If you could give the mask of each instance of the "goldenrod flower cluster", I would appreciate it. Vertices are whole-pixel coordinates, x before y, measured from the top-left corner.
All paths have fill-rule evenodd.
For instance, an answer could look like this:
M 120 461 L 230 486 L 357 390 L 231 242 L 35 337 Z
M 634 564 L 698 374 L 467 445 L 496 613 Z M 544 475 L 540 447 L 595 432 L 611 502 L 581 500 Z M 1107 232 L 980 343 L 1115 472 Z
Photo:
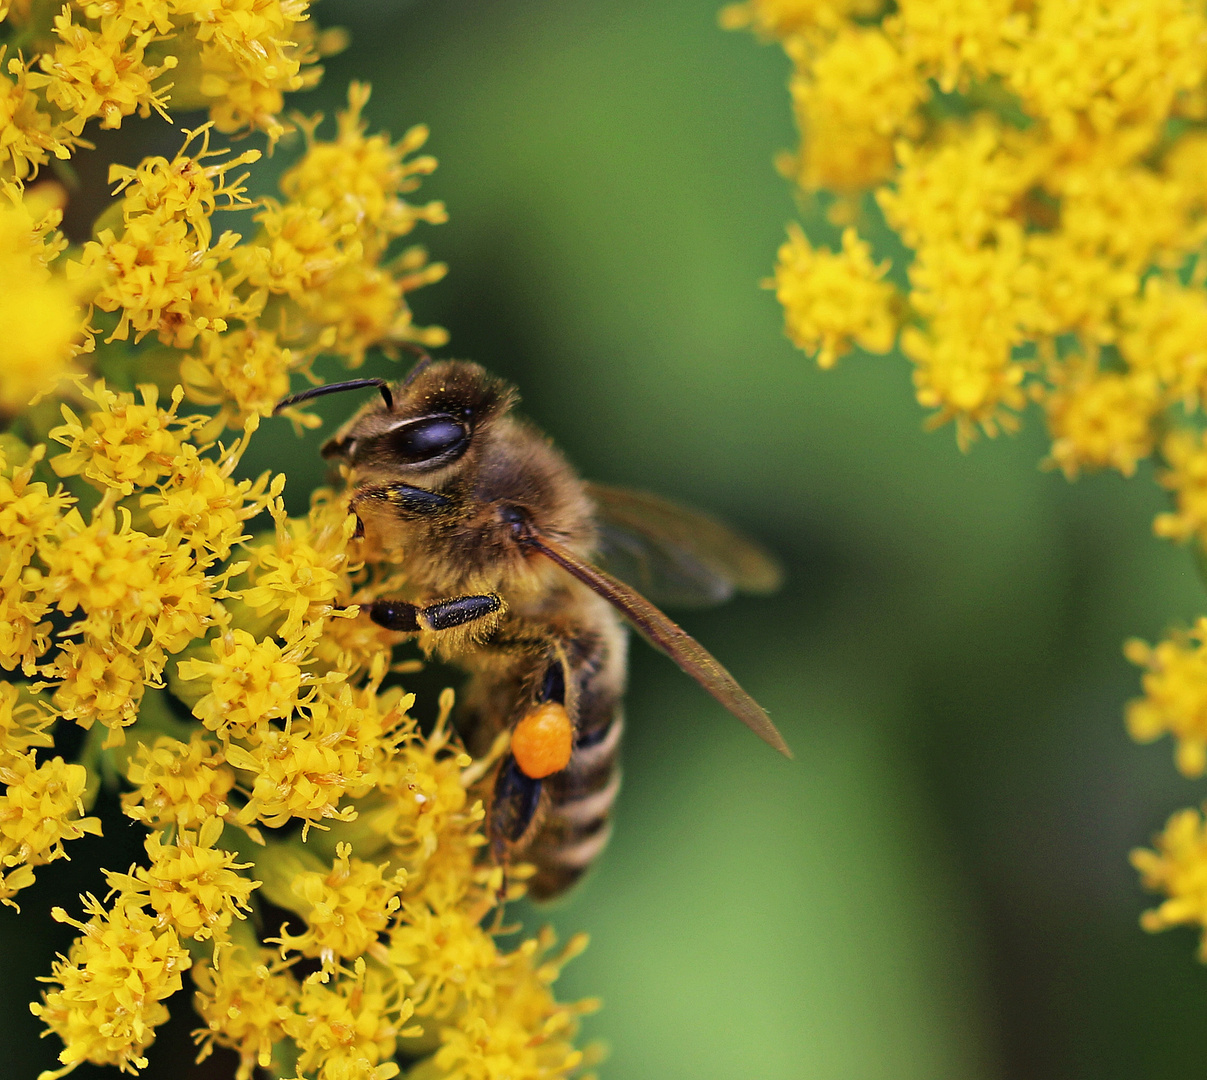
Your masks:
M 13 2 L 0 6 L 0 395 L 0 665 L 0 903 L 12 910 L 41 867 L 68 856 L 72 842 L 111 826 L 90 814 L 102 783 L 119 786 L 123 814 L 145 827 L 145 860 L 97 876 L 97 892 L 53 912 L 79 934 L 51 968 L 34 1012 L 62 1042 L 60 1077 L 87 1061 L 137 1074 L 168 1014 L 167 999 L 192 980 L 202 1058 L 219 1046 L 236 1052 L 238 1080 L 260 1070 L 300 1080 L 390 1080 L 408 1061 L 413 1078 L 555 1078 L 578 1072 L 585 1059 L 573 1042 L 585 1003 L 558 1005 L 549 986 L 581 940 L 558 952 L 547 934 L 504 951 L 492 932 L 503 877 L 485 854 L 478 783 L 489 769 L 460 750 L 448 724 L 453 697 L 446 691 L 434 731 L 420 732 L 391 651 L 400 639 L 360 616 L 357 604 L 381 589 L 384 572 L 359 563 L 354 519 L 335 492 L 317 492 L 308 515 L 291 521 L 282 505 L 283 475 L 237 479 L 239 461 L 264 416 L 321 354 L 358 366 L 368 350 L 442 343 L 443 331 L 413 325 L 406 294 L 444 274 L 420 248 L 397 245 L 418 223 L 443 221 L 443 206 L 407 201 L 435 161 L 417 154 L 427 133 L 415 127 L 398 142 L 366 132 L 367 88 L 354 86 L 331 139 L 320 137 L 318 119 L 285 118 L 283 93 L 314 82 L 316 57 L 336 40 L 313 30 L 301 0 Z M 88 126 L 205 105 L 211 114 L 173 156 L 110 169 L 115 196 L 86 243 L 71 248 L 58 230 L 65 194 L 53 179 L 54 165 L 88 149 Z M 305 142 L 276 199 L 249 201 L 243 184 L 259 150 L 228 151 L 221 136 L 257 132 L 271 143 L 300 127 Z M 78 760 L 65 760 L 54 735 L 75 724 L 87 732 Z M 244 209 L 255 223 L 252 237 L 217 227 L 219 212 Z
M 840 250 L 829 250 L 794 224 L 781 250 L 773 281 L 792 341 L 827 367 L 855 348 L 884 354 L 896 347 L 912 363 L 915 394 L 935 427 L 952 421 L 961 447 L 983 432 L 1014 431 L 1027 407 L 1043 410 L 1052 442 L 1045 464 L 1072 478 L 1100 468 L 1130 476 L 1149 458 L 1172 503 L 1153 523 L 1157 535 L 1207 548 L 1207 10 L 1200 0 L 747 0 L 724 8 L 722 22 L 780 41 L 794 64 L 790 87 L 802 145 L 779 163 L 805 199 L 825 207 L 831 224 L 845 226 Z M 1144 670 L 1144 697 L 1128 707 L 1128 729 L 1142 742 L 1172 734 L 1179 771 L 1194 778 L 1207 772 L 1207 618 L 1155 646 L 1130 641 L 1125 654 Z M 1182 922 L 1207 927 L 1207 829 L 1196 811 L 1176 814 L 1152 851 L 1134 855 L 1145 884 L 1170 898 L 1143 920 L 1150 930 Z M 884 223 L 909 252 L 900 263 L 876 255 L 867 239 Z

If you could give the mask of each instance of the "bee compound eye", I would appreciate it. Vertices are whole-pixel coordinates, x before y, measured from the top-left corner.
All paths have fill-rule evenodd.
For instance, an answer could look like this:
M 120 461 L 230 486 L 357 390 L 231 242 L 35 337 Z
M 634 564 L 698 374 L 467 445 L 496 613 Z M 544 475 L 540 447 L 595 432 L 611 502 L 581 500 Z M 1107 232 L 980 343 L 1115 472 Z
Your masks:
M 401 463 L 414 464 L 438 460 L 442 463 L 457 459 L 469 446 L 469 432 L 464 425 L 452 417 L 444 415 L 423 418 L 400 426 L 390 431 L 386 438 L 392 456 Z

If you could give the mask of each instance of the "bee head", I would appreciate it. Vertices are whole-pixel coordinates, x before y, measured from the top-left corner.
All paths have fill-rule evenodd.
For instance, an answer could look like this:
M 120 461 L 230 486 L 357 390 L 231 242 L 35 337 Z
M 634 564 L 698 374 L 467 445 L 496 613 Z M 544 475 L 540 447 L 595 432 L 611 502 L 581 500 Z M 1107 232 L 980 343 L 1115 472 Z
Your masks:
M 318 387 L 283 400 L 276 410 L 322 394 L 374 387 L 382 397 L 366 405 L 321 447 L 322 456 L 363 469 L 388 469 L 422 475 L 454 464 L 467 453 L 484 427 L 511 408 L 517 397 L 508 383 L 493 377 L 477 364 L 463 361 L 434 361 L 422 359 L 404 382 L 391 384 L 379 379 L 361 379 Z

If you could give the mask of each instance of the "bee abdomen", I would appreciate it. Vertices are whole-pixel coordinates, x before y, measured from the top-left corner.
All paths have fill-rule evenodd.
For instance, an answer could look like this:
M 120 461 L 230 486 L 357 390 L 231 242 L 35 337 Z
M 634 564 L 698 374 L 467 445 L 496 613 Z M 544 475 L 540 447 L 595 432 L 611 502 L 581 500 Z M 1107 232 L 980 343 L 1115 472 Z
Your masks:
M 529 885 L 529 892 L 536 899 L 548 899 L 566 890 L 585 872 L 606 846 L 611 834 L 610 813 L 621 784 L 617 755 L 624 720 L 618 706 L 610 722 L 580 739 L 565 770 L 547 780 L 548 803 L 538 831 L 525 855 L 538 868 Z

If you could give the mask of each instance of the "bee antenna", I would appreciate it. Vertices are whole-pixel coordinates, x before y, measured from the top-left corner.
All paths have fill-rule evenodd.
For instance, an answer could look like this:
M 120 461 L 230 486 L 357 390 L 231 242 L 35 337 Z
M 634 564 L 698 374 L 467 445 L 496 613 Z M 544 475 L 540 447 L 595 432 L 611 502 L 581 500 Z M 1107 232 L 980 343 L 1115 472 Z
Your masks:
M 400 342 L 401 347 L 406 349 L 416 355 L 418 359 L 416 363 L 408 374 L 402 385 L 404 389 L 410 386 L 416 377 L 428 366 L 434 361 L 431 355 L 421 346 L 408 342 Z
M 369 387 L 373 387 L 379 390 L 388 410 L 393 410 L 393 396 L 386 380 L 378 378 L 364 378 L 317 386 L 282 399 L 273 409 L 273 415 L 278 415 L 286 408 L 305 400 L 333 393 Z

